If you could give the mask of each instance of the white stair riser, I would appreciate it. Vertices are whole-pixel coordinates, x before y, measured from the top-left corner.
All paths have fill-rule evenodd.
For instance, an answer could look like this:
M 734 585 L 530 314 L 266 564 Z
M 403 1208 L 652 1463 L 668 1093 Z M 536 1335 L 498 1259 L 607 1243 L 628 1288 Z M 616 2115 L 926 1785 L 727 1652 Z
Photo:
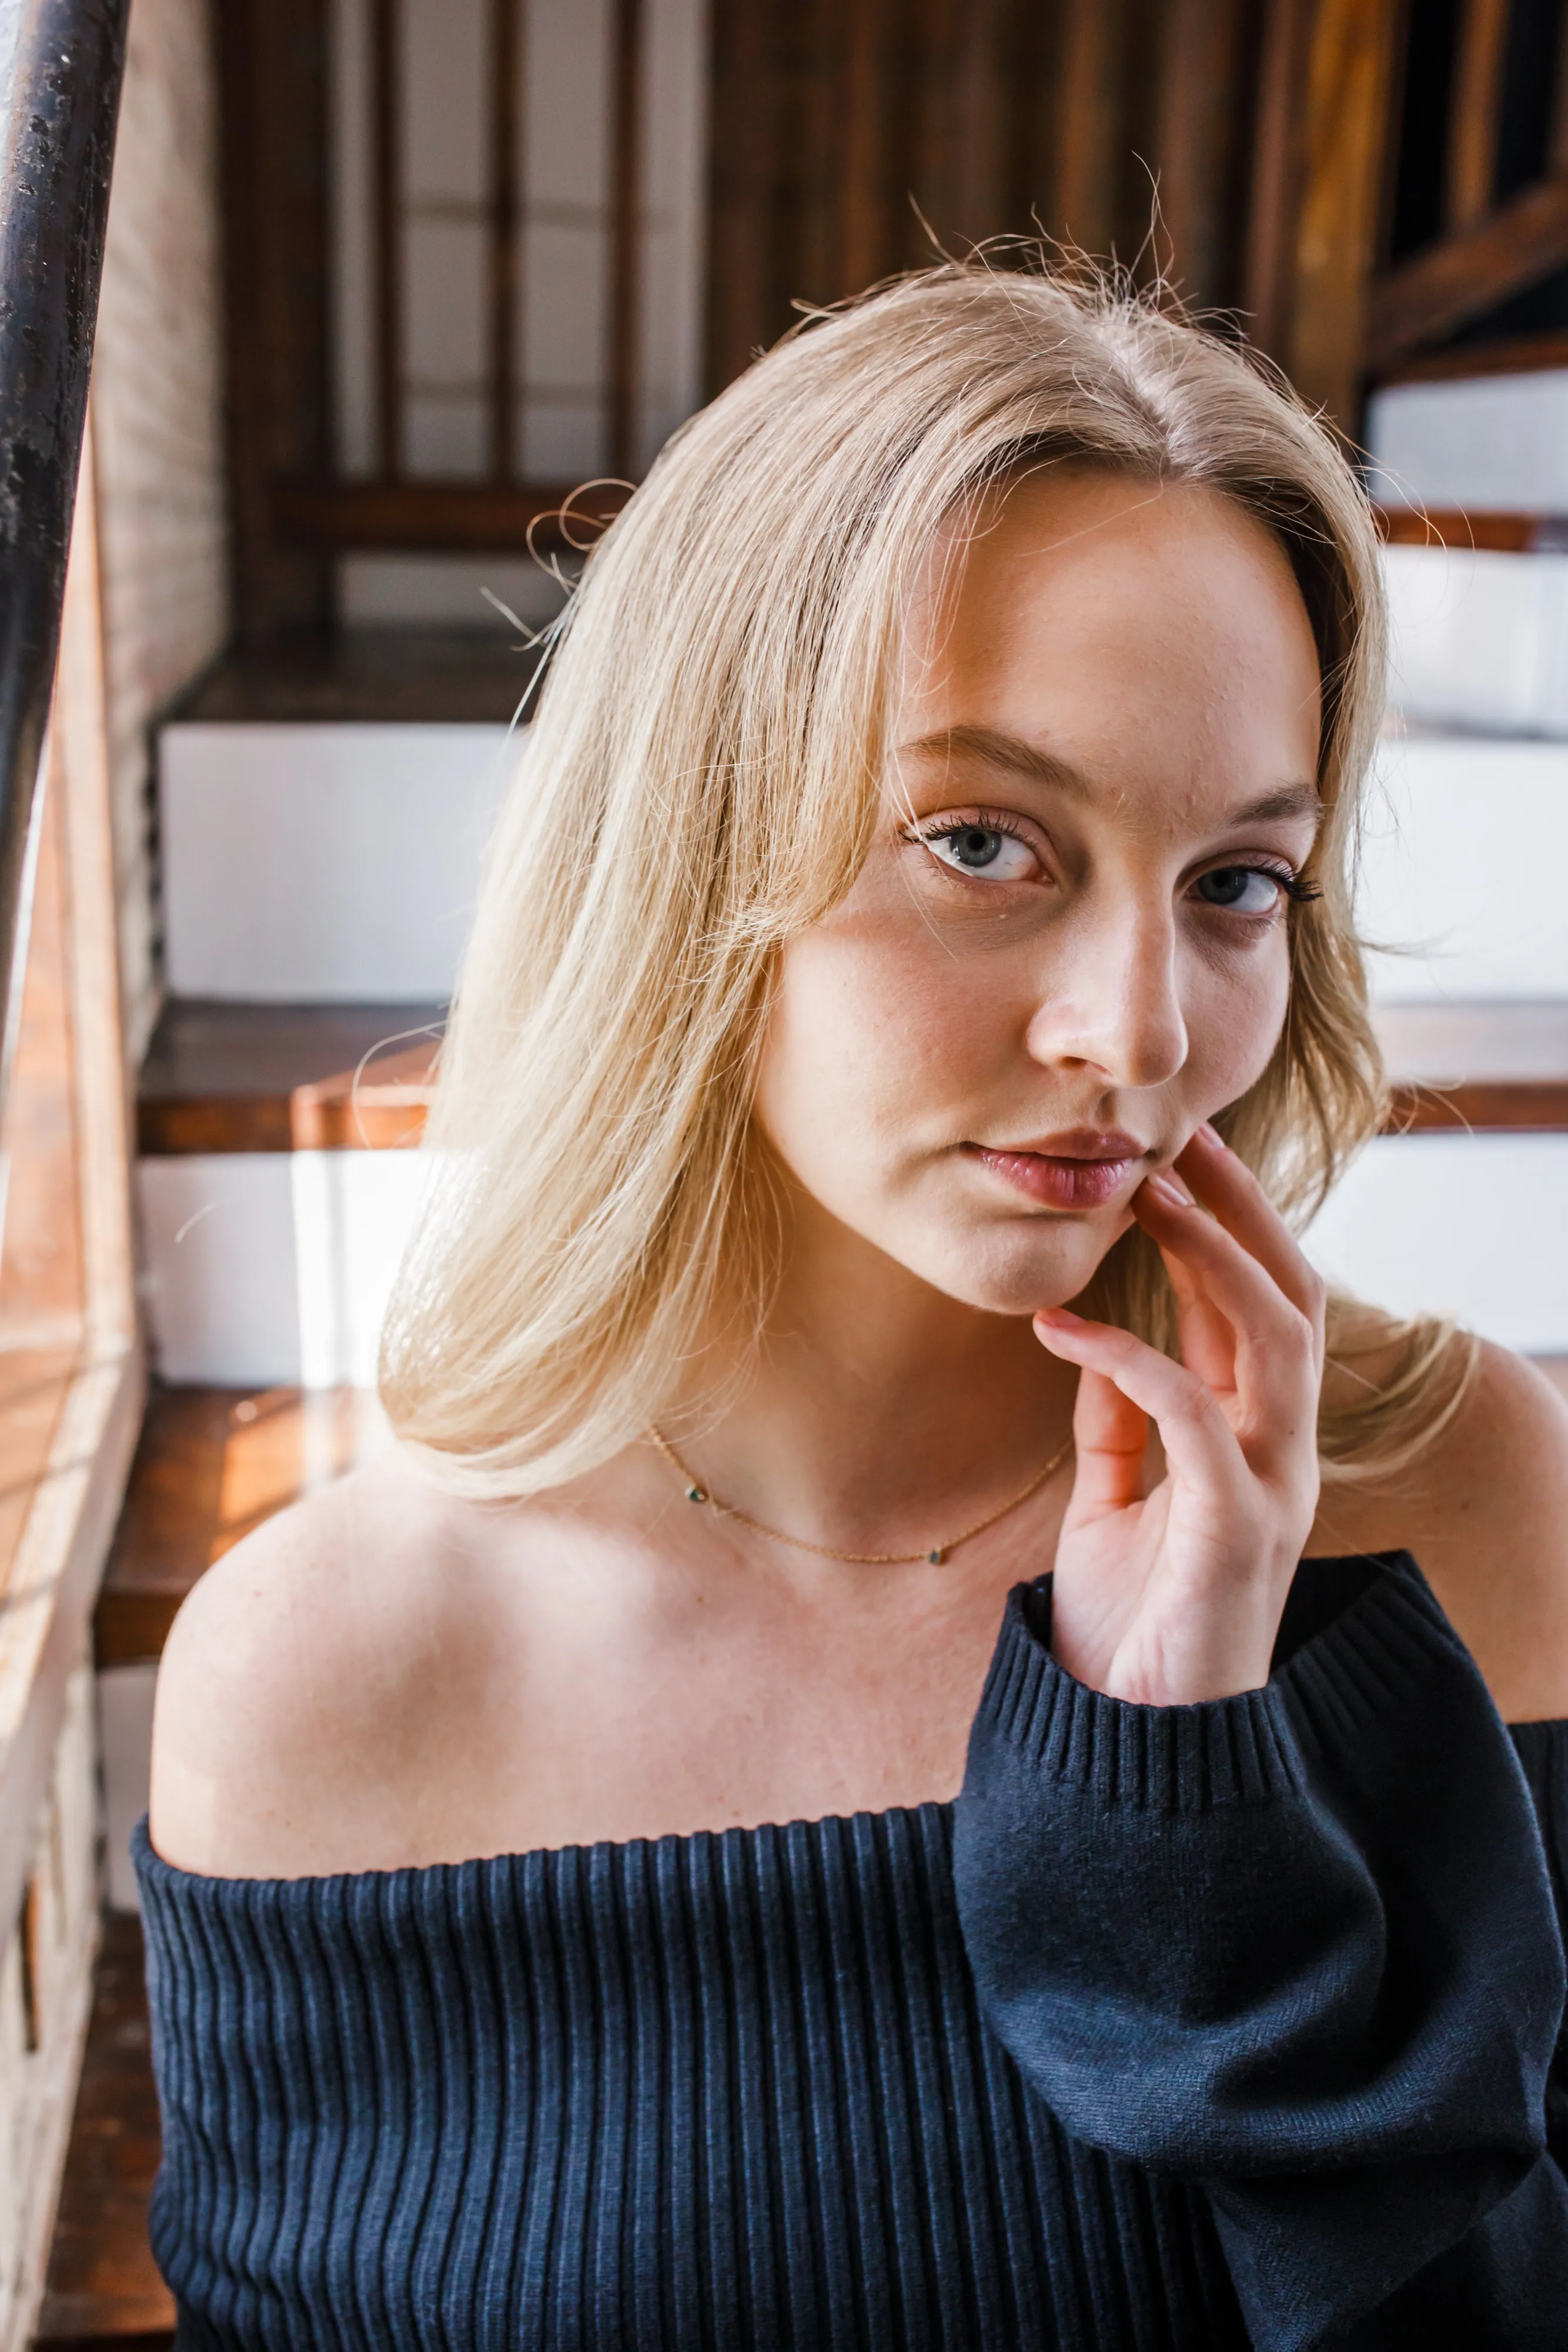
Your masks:
M 1568 1135 L 1468 1135 L 1455 1132 L 1378 1139 L 1361 1156 L 1310 1228 L 1306 1247 L 1322 1270 L 1353 1293 L 1396 1313 L 1446 1312 L 1482 1335 L 1524 1354 L 1568 1354 Z
M 374 1386 L 378 1339 L 389 1291 L 409 1233 L 429 1162 L 415 1151 L 341 1151 L 147 1158 L 138 1164 L 138 1189 L 144 1244 L 146 1296 L 157 1370 L 168 1381 L 246 1385 Z
M 1501 554 L 1458 547 L 1388 548 L 1384 556 L 1391 622 L 1390 699 L 1409 719 L 1511 735 L 1568 738 L 1568 554 Z
M 502 727 L 397 724 L 173 724 L 161 730 L 159 765 L 166 977 L 175 995 L 282 1003 L 435 1001 L 450 994 L 471 913 L 486 841 L 518 748 Z
M 1559 877 L 1568 867 L 1568 745 L 1455 737 L 1413 737 L 1381 746 L 1372 788 L 1357 907 L 1363 935 L 1399 952 L 1373 956 L 1373 992 L 1386 1002 L 1568 999 L 1568 920 L 1564 919 Z
M 135 1913 L 140 1907 L 136 1879 L 130 1854 L 130 1842 L 135 1824 L 149 1806 L 151 1748 L 157 1664 L 151 1661 L 105 1669 L 97 1675 L 98 1716 L 103 1791 L 108 1903 L 112 1909 Z
M 412 1152 L 340 1152 L 145 1160 L 138 1171 L 149 1264 L 149 1303 L 159 1370 L 170 1381 L 371 1387 L 385 1300 L 411 1227 L 427 1163 Z M 1357 1162 L 1312 1226 L 1310 1246 L 1323 1265 L 1361 1297 L 1398 1312 L 1427 1308 L 1453 1313 L 1485 1335 L 1529 1353 L 1568 1355 L 1568 1136 L 1426 1134 L 1376 1140 Z
M 1367 442 L 1375 459 L 1370 486 L 1374 496 L 1391 505 L 1568 514 L 1568 370 L 1394 385 L 1374 394 L 1368 406 Z

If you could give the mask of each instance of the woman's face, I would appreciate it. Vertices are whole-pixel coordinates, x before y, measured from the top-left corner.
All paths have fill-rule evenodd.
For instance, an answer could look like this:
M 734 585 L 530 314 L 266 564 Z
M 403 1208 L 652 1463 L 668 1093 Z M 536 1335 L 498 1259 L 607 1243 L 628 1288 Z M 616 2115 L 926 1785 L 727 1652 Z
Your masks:
M 1218 493 L 1186 485 L 1161 488 L 1098 472 L 1042 472 L 998 493 L 965 549 L 953 541 L 936 550 L 912 615 L 878 840 L 848 897 L 785 950 L 760 1074 L 758 1118 L 797 1187 L 837 1222 L 942 1292 L 991 1311 L 1019 1315 L 1075 1297 L 1125 1226 L 1137 1184 L 1173 1159 L 1199 1124 L 1243 1094 L 1266 1067 L 1287 1013 L 1290 890 L 1315 840 L 1321 693 L 1313 635 L 1286 556 L 1260 525 Z

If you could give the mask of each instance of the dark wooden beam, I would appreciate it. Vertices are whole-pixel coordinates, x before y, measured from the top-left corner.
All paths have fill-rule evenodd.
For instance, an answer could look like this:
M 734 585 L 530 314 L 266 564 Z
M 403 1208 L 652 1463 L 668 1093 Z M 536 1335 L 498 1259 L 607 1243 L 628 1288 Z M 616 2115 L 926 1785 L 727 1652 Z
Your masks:
M 521 281 L 521 62 L 523 51 L 523 0 L 491 0 L 489 76 L 491 209 L 488 237 L 490 470 L 495 480 L 509 480 L 516 471 L 517 383 L 517 362 Z
M 284 480 L 272 485 L 272 514 L 278 535 L 289 545 L 331 550 L 361 549 L 506 551 L 590 544 L 630 494 L 623 484 L 597 484 L 583 492 L 569 485 L 543 486 L 462 482 Z
M 1560 15 L 1552 108 L 1549 124 L 1546 163 L 1548 172 L 1554 176 L 1568 176 L 1568 10 Z
M 1415 351 L 1496 306 L 1508 296 L 1568 261 L 1568 181 L 1551 180 L 1531 187 L 1475 228 L 1427 249 L 1384 278 L 1375 289 L 1365 351 L 1365 370 L 1375 376 Z
M 1265 0 L 1254 110 L 1253 153 L 1242 296 L 1252 340 L 1283 362 L 1288 350 L 1295 278 L 1297 218 L 1305 163 L 1303 89 L 1311 50 L 1314 0 Z
M 1548 331 L 1498 341 L 1468 344 L 1416 354 L 1377 373 L 1378 383 L 1449 380 L 1552 370 L 1568 370 L 1568 331 Z
M 1393 70 L 1401 32 L 1403 0 L 1316 0 L 1305 81 L 1301 192 L 1297 218 L 1288 337 L 1273 349 L 1301 394 L 1353 434 L 1358 423 L 1368 320 L 1391 133 Z
M 1108 254 L 1115 239 L 1119 171 L 1120 89 L 1126 14 L 1125 0 L 1065 0 L 1057 133 L 1060 153 L 1056 194 L 1061 234 L 1077 247 L 1096 257 Z
M 1235 268 L 1246 152 L 1247 110 L 1250 94 L 1243 26 L 1243 0 L 1166 0 L 1154 110 L 1152 160 L 1155 164 L 1167 269 L 1186 299 L 1207 304 L 1235 296 Z
M 615 0 L 612 100 L 608 436 L 610 473 L 632 479 L 638 468 L 638 395 L 639 392 L 642 189 L 643 0 Z
M 237 633 L 245 642 L 260 642 L 282 630 L 324 626 L 332 610 L 332 568 L 319 554 L 279 543 L 267 487 L 275 474 L 323 474 L 331 462 L 327 283 L 326 0 L 222 0 L 215 12 L 219 71 L 226 394 L 234 600 Z
M 1462 0 L 1450 108 L 1445 193 L 1445 223 L 1449 234 L 1459 234 L 1479 225 L 1493 210 L 1503 78 L 1511 10 L 1510 0 Z
M 402 346 L 400 69 L 397 0 L 371 0 L 369 20 L 371 38 L 373 269 L 374 276 L 377 460 L 382 475 L 395 478 L 402 466 Z
M 888 148 L 889 0 L 846 0 L 839 106 L 841 176 L 839 278 L 851 289 L 868 286 L 886 266 L 887 229 L 885 188 Z

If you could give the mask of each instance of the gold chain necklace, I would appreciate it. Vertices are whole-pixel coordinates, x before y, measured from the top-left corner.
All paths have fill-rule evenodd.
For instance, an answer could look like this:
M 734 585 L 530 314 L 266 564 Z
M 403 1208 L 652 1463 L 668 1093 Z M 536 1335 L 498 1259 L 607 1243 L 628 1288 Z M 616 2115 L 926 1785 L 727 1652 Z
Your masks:
M 1074 1444 L 1071 1434 L 1022 1490 L 994 1511 L 936 1547 L 907 1554 L 868 1554 L 837 1549 L 769 1528 L 734 1507 L 720 1503 L 692 1474 L 659 1430 L 651 1426 L 647 1435 L 684 1479 L 686 1500 L 737 1522 L 769 1540 L 846 1563 L 871 1565 L 911 1564 L 921 1560 L 940 1565 L 953 1549 L 986 1530 L 1017 1508 L 1040 1489 L 1066 1459 Z

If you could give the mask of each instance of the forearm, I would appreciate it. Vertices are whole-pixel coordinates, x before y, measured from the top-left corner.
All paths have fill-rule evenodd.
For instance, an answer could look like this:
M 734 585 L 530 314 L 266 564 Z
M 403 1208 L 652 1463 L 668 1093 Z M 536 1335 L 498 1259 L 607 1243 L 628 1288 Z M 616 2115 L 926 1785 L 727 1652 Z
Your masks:
M 1563 2007 L 1562 1953 L 1528 1793 L 1478 1675 L 1412 1568 L 1393 1569 L 1262 1689 L 1198 1707 L 1140 1708 L 1084 1689 L 1046 1651 L 1046 1601 L 1014 1605 L 975 1729 L 955 1856 L 966 1936 L 988 2015 L 1024 2072 L 1071 2132 L 1132 2160 L 1203 2181 L 1256 2342 L 1279 2348 L 1312 2346 L 1358 2322 L 1505 2208 L 1541 2164 L 1545 2080 Z

